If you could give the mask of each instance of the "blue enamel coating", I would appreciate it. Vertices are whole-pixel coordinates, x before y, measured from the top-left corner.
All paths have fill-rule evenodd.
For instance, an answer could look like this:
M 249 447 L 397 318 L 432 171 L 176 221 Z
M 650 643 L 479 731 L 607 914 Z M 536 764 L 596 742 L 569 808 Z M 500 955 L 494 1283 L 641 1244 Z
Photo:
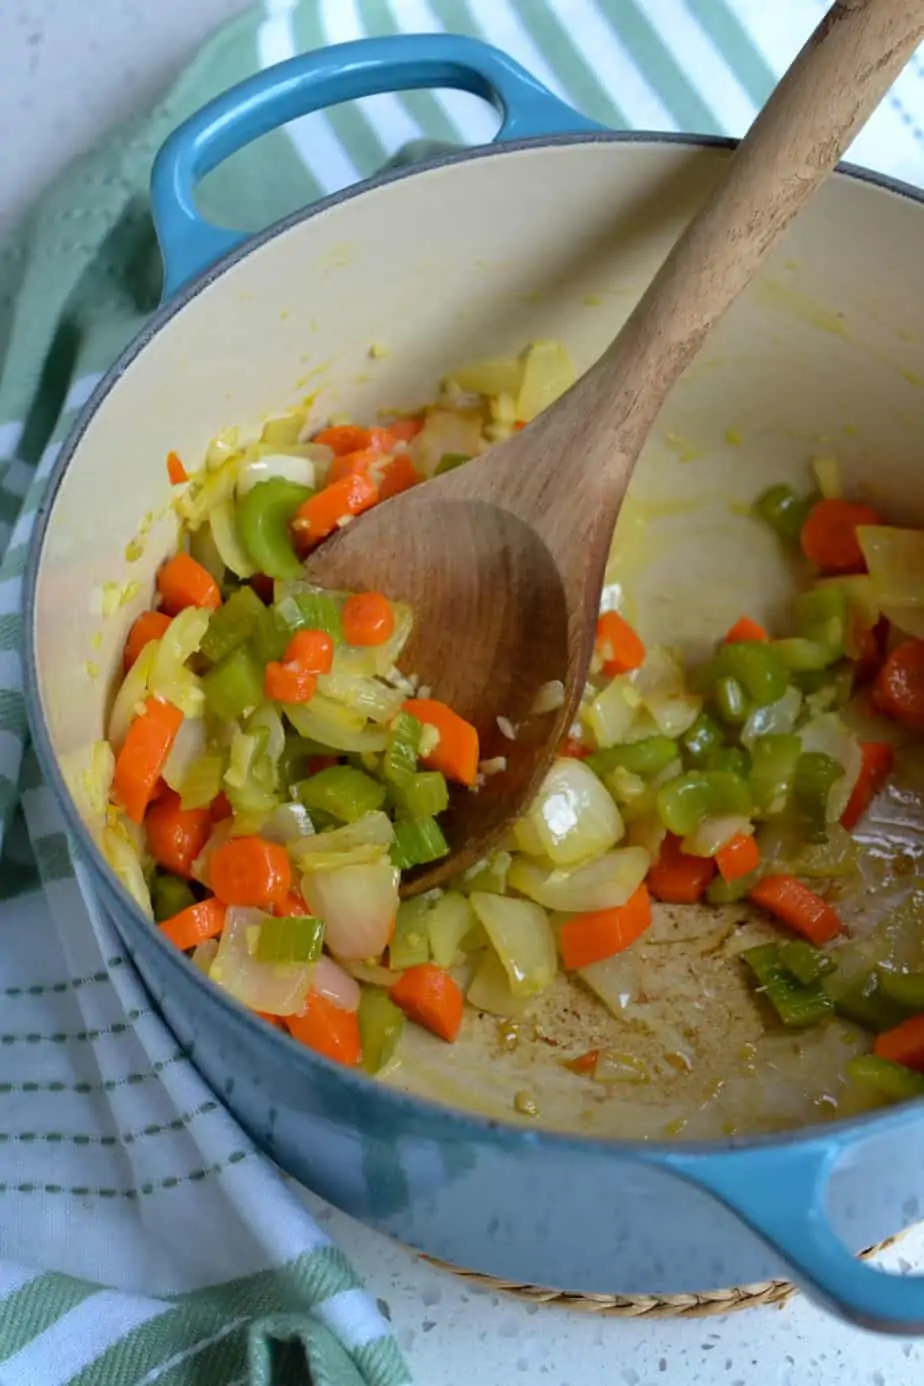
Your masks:
M 327 106 L 375 94 L 428 87 L 457 88 L 488 99 L 503 115 L 496 141 L 603 129 L 558 99 L 505 53 L 470 38 L 447 35 L 423 35 L 361 40 L 303 54 L 257 74 L 208 103 L 173 132 L 161 149 L 153 167 L 151 193 L 153 214 L 164 260 L 166 298 L 247 239 L 245 235 L 208 224 L 198 213 L 194 197 L 195 185 L 208 173 L 242 147 L 282 124 Z

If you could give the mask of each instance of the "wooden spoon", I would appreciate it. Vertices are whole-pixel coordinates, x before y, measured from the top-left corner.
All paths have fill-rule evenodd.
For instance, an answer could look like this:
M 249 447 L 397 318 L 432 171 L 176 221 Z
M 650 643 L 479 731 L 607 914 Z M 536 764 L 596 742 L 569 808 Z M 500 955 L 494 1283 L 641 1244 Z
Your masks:
M 429 887 L 478 860 L 529 805 L 571 724 L 585 684 L 605 566 L 618 513 L 644 442 L 667 395 L 707 335 L 761 265 L 801 206 L 820 185 L 924 36 L 924 0 L 837 0 L 803 49 L 728 164 L 724 181 L 681 236 L 613 343 L 580 381 L 524 430 L 453 472 L 402 494 L 341 531 L 312 556 L 307 571 L 323 586 L 352 590 L 378 590 L 412 605 L 416 629 L 401 663 L 480 730 L 483 758 L 506 755 L 507 771 L 487 778 L 478 793 L 457 789 L 443 821 L 451 856 L 417 872 L 405 885 L 407 894 Z M 564 682 L 564 701 L 556 710 L 535 716 L 532 706 L 541 687 L 554 679 Z M 503 736 L 497 718 L 514 724 L 516 740 Z

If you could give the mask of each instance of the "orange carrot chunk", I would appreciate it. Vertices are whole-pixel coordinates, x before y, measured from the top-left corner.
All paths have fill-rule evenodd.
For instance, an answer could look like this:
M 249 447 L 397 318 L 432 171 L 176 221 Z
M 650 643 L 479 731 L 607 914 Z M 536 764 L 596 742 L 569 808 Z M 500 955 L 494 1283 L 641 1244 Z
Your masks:
M 233 808 L 224 791 L 222 789 L 210 805 L 210 813 L 213 823 L 217 823 L 233 816 Z
M 924 1072 L 924 1014 L 918 1014 L 907 1019 L 896 1026 L 876 1036 L 873 1049 L 875 1055 L 920 1072 Z
M 292 875 L 289 857 L 285 847 L 254 835 L 231 839 L 217 848 L 210 857 L 210 880 L 215 894 L 224 904 L 250 906 L 269 910 L 287 896 L 292 884 Z
M 305 629 L 295 633 L 287 645 L 284 655 L 284 662 L 288 665 L 295 665 L 309 673 L 316 675 L 331 673 L 334 647 L 332 638 L 325 630 Z
M 182 809 L 180 795 L 168 788 L 149 809 L 145 818 L 145 828 L 148 845 L 155 860 L 164 869 L 182 877 L 190 878 L 192 865 L 205 846 L 212 829 L 212 817 L 209 808 Z
M 599 1049 L 593 1049 L 564 1062 L 563 1066 L 575 1074 L 585 1075 L 594 1073 L 600 1053 Z
M 575 736 L 569 735 L 559 748 L 559 754 L 564 757 L 573 758 L 582 760 L 587 758 L 591 753 L 591 747 Z
M 134 718 L 116 760 L 113 782 L 114 791 L 132 821 L 141 824 L 178 730 L 184 719 L 183 714 L 173 705 L 155 698 L 148 698 L 145 703 L 143 712 Z
M 356 516 L 374 505 L 378 498 L 378 491 L 373 481 L 364 475 L 352 474 L 324 488 L 300 506 L 292 523 L 293 531 L 309 544 L 315 544 L 327 537 L 338 527 L 338 523 L 350 516 Z
M 348 425 L 338 425 L 326 428 L 315 435 L 314 442 L 328 447 L 339 457 L 368 448 L 371 443 L 371 431 L 360 426 Z
M 168 454 L 166 459 L 168 476 L 169 480 L 172 485 L 177 485 L 182 483 L 188 481 L 189 477 L 185 467 L 180 457 L 176 452 L 171 450 Z
M 842 826 L 849 831 L 853 830 L 886 780 L 892 768 L 895 750 L 888 743 L 860 742 L 862 760 L 860 772 L 841 820 Z
M 300 1011 L 283 1018 L 290 1032 L 295 1039 L 335 1062 L 354 1067 L 361 1061 L 362 1051 L 358 1019 L 356 1013 L 344 1010 L 322 994 L 311 991 L 308 995 Z
M 682 852 L 680 839 L 670 834 L 664 839 L 658 859 L 648 871 L 647 884 L 652 896 L 665 903 L 695 903 L 702 897 L 716 870 L 715 862 L 710 858 L 695 857 Z
M 123 659 L 125 673 L 131 668 L 147 644 L 162 637 L 171 623 L 171 617 L 160 611 L 146 611 L 141 614 L 132 625 L 125 643 Z
M 399 980 L 389 990 L 390 998 L 409 1018 L 448 1042 L 456 1041 L 462 1023 L 464 998 L 460 988 L 445 970 L 432 963 L 425 963 L 407 969 Z
M 435 699 L 408 699 L 403 704 L 403 709 L 423 722 L 436 728 L 440 738 L 435 748 L 422 760 L 427 769 L 439 770 L 448 778 L 470 786 L 474 784 L 478 775 L 479 741 L 477 730 L 445 704 Z
M 575 915 L 561 926 L 559 938 L 563 966 L 568 970 L 582 968 L 621 952 L 638 938 L 650 925 L 652 916 L 649 892 L 643 882 L 624 905 Z
M 286 704 L 299 704 L 308 702 L 315 694 L 317 682 L 316 675 L 294 664 L 272 661 L 266 665 L 264 673 L 264 691 L 270 700 Z
M 387 426 L 376 427 L 371 430 L 371 446 L 377 447 L 383 453 L 395 451 L 398 446 L 412 441 L 423 428 L 424 422 L 420 416 L 396 420 Z
M 767 632 L 759 623 L 746 616 L 736 621 L 726 634 L 724 638 L 724 643 L 742 643 L 765 642 L 769 639 Z
M 596 649 L 603 661 L 603 671 L 606 676 L 611 677 L 634 670 L 643 663 L 645 656 L 645 646 L 633 629 L 617 612 L 611 611 L 602 614 L 598 619 L 596 629 Z
M 203 941 L 217 936 L 222 932 L 225 922 L 225 907 L 214 897 L 210 897 L 191 906 L 159 924 L 162 931 L 177 947 L 183 951 L 193 948 Z
M 342 613 L 344 637 L 348 644 L 362 647 L 377 646 L 385 643 L 393 634 L 395 626 L 394 610 L 390 601 L 380 593 L 369 592 L 352 595 L 345 602 Z
M 873 701 L 878 710 L 888 717 L 913 730 L 924 731 L 924 640 L 909 638 L 901 643 L 889 654 L 876 677 L 873 687 Z
M 715 854 L 715 862 L 723 879 L 728 883 L 746 876 L 756 869 L 760 862 L 760 850 L 753 835 L 738 834 Z
M 161 595 L 163 610 L 171 616 L 190 606 L 215 609 L 221 605 L 221 597 L 218 585 L 206 568 L 186 553 L 178 553 L 164 563 L 157 574 L 157 588 Z
M 328 478 L 328 484 L 333 483 L 351 475 L 366 475 L 373 464 L 381 460 L 381 455 L 378 450 L 371 446 L 337 456 L 332 464 Z
M 398 453 L 384 471 L 379 486 L 379 502 L 389 499 L 414 486 L 422 479 L 416 469 L 408 453 Z
M 843 926 L 836 912 L 828 902 L 791 875 L 779 874 L 767 876 L 749 891 L 749 899 L 767 910 L 788 927 L 803 935 L 817 946 L 822 946 L 843 931 Z
M 821 499 L 810 511 L 801 531 L 800 541 L 803 553 L 824 571 L 830 573 L 849 573 L 865 571 L 865 562 L 856 532 L 858 526 L 883 524 L 881 516 L 871 506 L 839 499 Z

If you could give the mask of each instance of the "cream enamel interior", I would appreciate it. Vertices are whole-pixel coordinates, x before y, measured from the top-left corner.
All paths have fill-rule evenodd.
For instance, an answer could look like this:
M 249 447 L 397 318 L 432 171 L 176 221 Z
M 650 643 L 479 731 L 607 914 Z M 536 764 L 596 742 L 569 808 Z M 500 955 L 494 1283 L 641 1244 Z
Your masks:
M 424 403 L 447 370 L 482 356 L 512 354 L 538 336 L 562 340 L 581 371 L 608 342 L 687 218 L 709 191 L 726 154 L 693 146 L 602 141 L 504 152 L 419 173 L 340 203 L 270 240 L 194 296 L 129 364 L 87 426 L 53 503 L 36 592 L 36 642 L 43 707 L 55 753 L 73 766 L 100 735 L 126 629 L 148 600 L 156 567 L 176 540 L 163 457 L 170 448 L 197 460 L 213 435 L 234 422 L 253 425 L 309 396 L 319 424 L 335 411 L 368 418 L 379 409 Z M 648 446 L 618 532 L 616 578 L 626 582 L 630 613 L 647 637 L 700 651 L 743 612 L 773 620 L 782 614 L 794 579 L 773 537 L 745 515 L 748 504 L 768 483 L 790 479 L 804 486 L 807 458 L 822 451 L 839 457 L 849 491 L 873 500 L 895 521 L 924 522 L 920 459 L 924 394 L 924 310 L 921 206 L 902 196 L 837 176 L 805 212 L 759 281 L 737 304 L 670 398 Z M 695 1043 L 678 1031 L 677 1058 L 658 1066 L 641 1104 L 621 1102 L 564 1072 L 557 1058 L 613 1036 L 614 1024 L 562 983 L 515 1045 L 499 1038 L 495 1022 L 471 1020 L 454 1051 L 420 1036 L 392 1082 L 512 1119 L 518 1091 L 537 1095 L 540 1123 L 614 1135 L 662 1134 L 667 1127 L 709 1136 L 729 1127 L 738 1100 L 727 1057 L 734 1051 L 748 1092 L 755 1012 L 741 985 L 715 979 L 709 935 L 716 915 L 662 913 L 650 938 L 662 982 L 681 1005 L 715 986 Z M 784 1124 L 798 1124 L 822 1110 L 848 1050 L 835 1026 L 824 1041 L 805 1041 Z M 138 583 L 137 593 L 108 619 L 99 615 L 103 582 Z M 793 1064 L 793 1041 L 787 1036 L 766 1054 L 774 1065 Z M 142 554 L 130 563 L 125 550 L 140 534 Z

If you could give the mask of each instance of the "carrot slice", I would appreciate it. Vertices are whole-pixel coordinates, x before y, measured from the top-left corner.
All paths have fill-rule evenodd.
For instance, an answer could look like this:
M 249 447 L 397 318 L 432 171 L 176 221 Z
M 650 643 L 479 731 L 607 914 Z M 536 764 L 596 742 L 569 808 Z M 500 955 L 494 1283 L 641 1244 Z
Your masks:
M 596 650 L 603 660 L 603 673 L 609 677 L 632 671 L 643 663 L 645 656 L 645 646 L 633 629 L 617 612 L 611 611 L 602 614 L 598 619 L 596 629 Z
M 821 499 L 810 511 L 801 531 L 800 540 L 802 550 L 806 557 L 815 562 L 823 571 L 831 573 L 865 572 L 865 562 L 856 533 L 857 527 L 863 525 L 879 525 L 883 523 L 881 516 L 871 506 L 839 499 Z
M 296 513 L 292 526 L 297 535 L 310 544 L 316 544 L 331 534 L 346 517 L 358 515 L 376 503 L 379 494 L 375 485 L 367 476 L 354 474 L 343 478 L 321 490 L 303 504 Z
M 350 475 L 366 475 L 373 463 L 381 460 L 381 453 L 375 447 L 368 447 L 336 456 L 331 468 L 328 478 L 328 484 L 339 481 Z
M 317 683 L 316 675 L 294 664 L 271 661 L 266 665 L 264 673 L 264 690 L 268 699 L 285 704 L 300 704 L 308 702 L 315 694 Z
M 910 638 L 901 643 L 888 655 L 873 684 L 873 701 L 878 710 L 892 719 L 913 730 L 924 730 L 924 641 Z
M 389 990 L 390 997 L 409 1018 L 448 1042 L 454 1042 L 458 1035 L 463 1017 L 464 999 L 460 988 L 445 970 L 432 963 L 425 963 L 407 969 L 399 980 Z
M 210 897 L 187 908 L 163 922 L 159 926 L 165 935 L 179 948 L 183 951 L 190 949 L 207 939 L 215 937 L 222 932 L 225 922 L 225 906 L 214 897 Z
M 376 591 L 352 595 L 345 602 L 342 613 L 344 637 L 349 645 L 364 647 L 382 645 L 392 636 L 395 626 L 395 617 L 392 605 L 386 597 Z
M 715 861 L 721 875 L 726 882 L 731 882 L 746 876 L 756 869 L 760 862 L 760 850 L 753 835 L 738 834 L 715 854 Z
M 173 705 L 155 698 L 148 698 L 144 705 L 144 711 L 134 718 L 116 760 L 113 782 L 114 791 L 132 822 L 141 823 L 178 730 L 184 719 L 183 714 Z
M 822 946 L 843 931 L 843 926 L 835 910 L 824 899 L 791 875 L 780 874 L 767 876 L 749 891 L 749 899 L 767 910 L 788 927 L 803 935 L 817 946 Z
M 580 759 L 581 760 L 586 759 L 591 753 L 591 747 L 586 744 L 577 737 L 569 735 L 559 749 L 559 754 L 564 757 Z
M 445 704 L 435 699 L 408 699 L 403 704 L 403 709 L 423 722 L 435 727 L 440 737 L 438 744 L 423 760 L 427 768 L 441 771 L 446 777 L 469 786 L 475 783 L 478 771 L 479 741 L 477 730 Z
M 424 425 L 423 417 L 411 417 L 396 420 L 389 425 L 376 427 L 371 430 L 371 445 L 386 453 L 395 451 L 398 445 L 408 443 L 420 433 Z
M 559 937 L 563 965 L 568 971 L 582 968 L 621 952 L 638 938 L 650 926 L 652 917 L 649 892 L 643 883 L 623 905 L 573 916 L 562 925 Z
M 891 771 L 894 759 L 894 749 L 889 743 L 861 742 L 860 747 L 862 760 L 860 772 L 841 820 L 842 827 L 852 831 L 885 781 Z
M 872 682 L 875 678 L 885 661 L 889 640 L 890 623 L 887 618 L 881 617 L 873 628 L 863 628 L 854 623 L 854 639 L 857 650 L 853 668 L 853 682 L 855 687 Z
M 310 912 L 300 892 L 293 887 L 281 902 L 274 905 L 272 913 L 278 917 L 308 916 Z
M 217 848 L 211 855 L 209 868 L 212 887 L 217 897 L 227 905 L 241 905 L 267 909 L 282 901 L 291 889 L 292 879 L 290 860 L 285 847 L 254 835 L 231 839 Z
M 575 1074 L 584 1075 L 593 1073 L 599 1058 L 600 1050 L 593 1049 L 564 1062 L 563 1066 Z
M 362 1051 L 357 1013 L 344 1010 L 319 993 L 311 991 L 300 1011 L 283 1018 L 290 1032 L 295 1039 L 335 1062 L 354 1067 L 361 1061 Z
M 167 455 L 166 463 L 169 481 L 173 485 L 177 485 L 189 480 L 188 473 L 180 457 L 176 452 L 171 450 Z
M 669 834 L 662 845 L 659 857 L 648 872 L 647 884 L 652 896 L 665 903 L 695 903 L 701 898 L 715 873 L 716 867 L 713 859 L 696 857 L 682 852 L 679 838 Z
M 768 641 L 769 637 L 765 629 L 757 622 L 750 618 L 745 616 L 736 621 L 726 634 L 724 638 L 724 643 L 741 643 L 764 642 Z
M 233 816 L 233 808 L 225 793 L 222 789 L 210 805 L 210 813 L 213 823 L 217 823 Z
M 918 1014 L 907 1019 L 896 1026 L 876 1036 L 873 1047 L 873 1053 L 882 1058 L 924 1073 L 924 1014 Z
M 253 1014 L 275 1028 L 284 1028 L 283 1018 L 277 1014 L 254 1010 Z
M 284 664 L 295 665 L 309 673 L 316 675 L 331 673 L 334 647 L 332 638 L 326 631 L 314 629 L 304 629 L 295 633 L 287 645 L 284 655 Z
M 192 606 L 216 610 L 221 604 L 221 597 L 218 585 L 207 569 L 186 553 L 178 553 L 164 563 L 157 574 L 157 588 L 161 595 L 163 610 L 172 616 L 185 608 Z
M 131 668 L 147 644 L 162 637 L 173 619 L 164 612 L 151 610 L 142 613 L 132 625 L 125 643 L 123 658 L 123 665 L 126 672 Z
M 212 831 L 212 817 L 209 808 L 182 809 L 180 795 L 168 789 L 149 809 L 145 818 L 145 828 L 148 845 L 157 863 L 166 870 L 183 877 L 190 877 L 193 863 L 204 847 Z
M 403 452 L 396 455 L 393 460 L 384 471 L 379 487 L 379 502 L 389 499 L 414 486 L 422 479 L 416 469 L 409 455 Z
M 371 433 L 369 429 L 352 425 L 336 425 L 322 430 L 313 437 L 313 442 L 329 447 L 338 457 L 370 447 Z

